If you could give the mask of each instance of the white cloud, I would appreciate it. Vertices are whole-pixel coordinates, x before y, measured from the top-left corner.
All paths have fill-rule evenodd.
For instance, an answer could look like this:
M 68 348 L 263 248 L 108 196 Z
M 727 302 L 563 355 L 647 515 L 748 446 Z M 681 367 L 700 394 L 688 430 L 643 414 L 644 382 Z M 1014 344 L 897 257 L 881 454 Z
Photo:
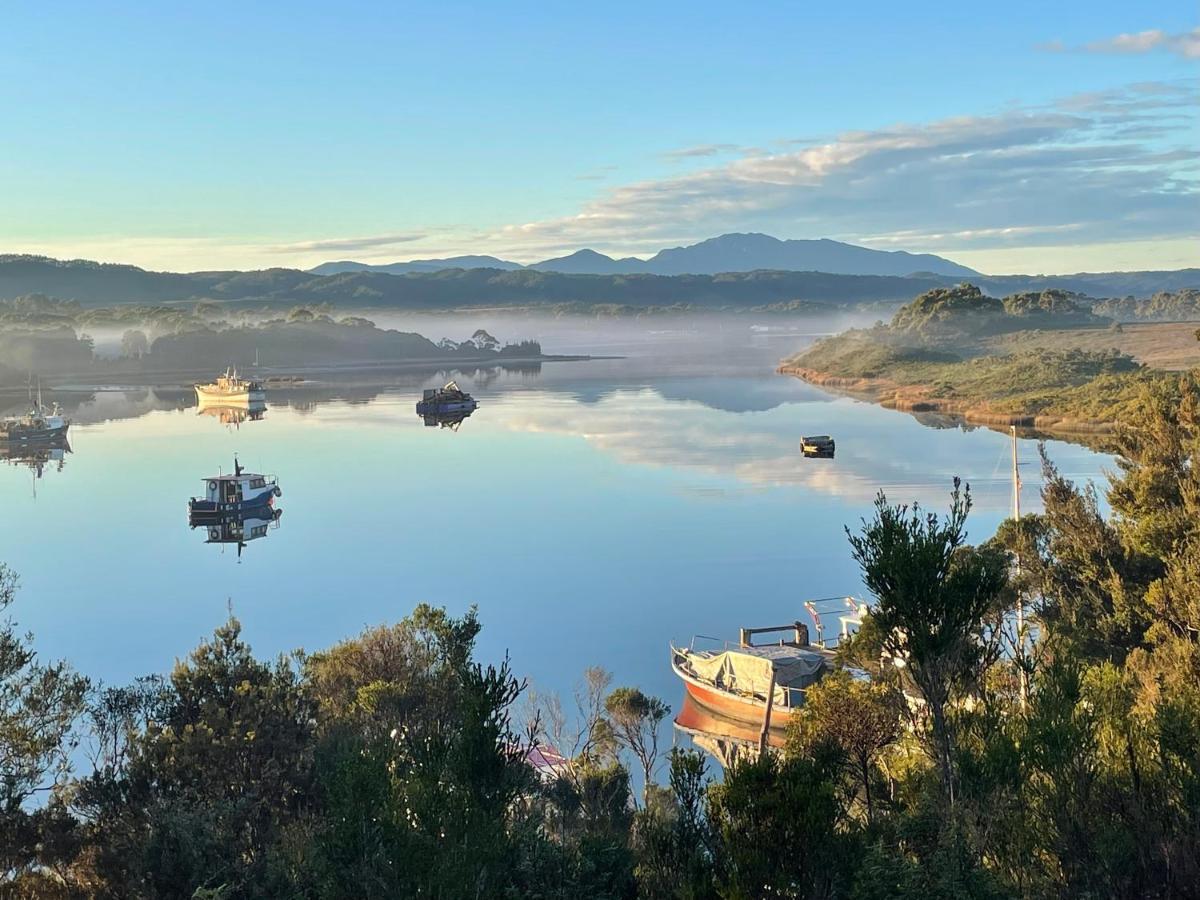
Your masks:
M 1133 33 L 1123 33 L 1111 38 L 1095 41 L 1084 45 L 1082 49 L 1088 52 L 1099 53 L 1138 54 L 1161 50 L 1176 54 L 1187 59 L 1200 59 L 1200 27 L 1188 32 L 1172 34 L 1156 29 Z
M 398 234 L 378 236 L 324 239 L 275 245 L 266 249 L 270 252 L 285 254 L 337 251 L 354 251 L 394 246 L 423 240 L 429 236 L 421 232 L 413 234 Z
M 764 231 L 784 237 L 829 237 L 881 247 L 943 253 L 967 261 L 967 254 L 1004 253 L 1006 269 L 1019 249 L 1029 261 L 1018 268 L 1048 272 L 1070 271 L 1055 260 L 1062 247 L 1129 245 L 1131 268 L 1167 267 L 1166 257 L 1154 249 L 1193 235 L 1200 196 L 1200 156 L 1195 148 L 1196 81 L 1142 83 L 1070 96 L 1050 105 L 848 132 L 818 141 L 792 142 L 778 153 L 714 143 L 676 150 L 675 159 L 701 161 L 698 170 L 606 188 L 571 215 L 487 228 L 459 225 L 354 237 L 336 235 L 291 242 L 221 238 L 100 238 L 9 246 L 5 250 L 127 261 L 158 268 L 311 266 L 339 255 L 377 262 L 481 252 L 528 263 L 588 246 L 614 255 L 643 255 L 731 231 Z M 1185 264 L 1200 265 L 1200 251 L 1193 251 Z M 584 175 L 601 175 L 612 170 L 599 167 Z
M 788 236 L 828 236 L 857 241 L 888 242 L 886 235 L 909 234 L 914 238 L 906 250 L 946 250 L 1057 244 L 1069 235 L 1081 243 L 1176 237 L 1194 232 L 1199 154 L 1183 140 L 1195 123 L 1193 84 L 1143 83 L 1116 90 L 1076 95 L 1048 108 L 1034 108 L 844 133 L 830 140 L 782 153 L 746 156 L 686 174 L 621 186 L 606 192 L 572 216 L 508 226 L 488 236 L 489 245 L 519 259 L 589 246 L 616 254 L 652 252 L 665 246 L 735 230 L 761 230 Z

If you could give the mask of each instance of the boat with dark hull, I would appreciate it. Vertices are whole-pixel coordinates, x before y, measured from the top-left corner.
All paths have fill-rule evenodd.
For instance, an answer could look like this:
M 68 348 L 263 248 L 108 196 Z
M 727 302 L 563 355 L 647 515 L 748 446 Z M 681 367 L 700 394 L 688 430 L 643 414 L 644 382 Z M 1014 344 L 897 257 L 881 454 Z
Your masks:
M 462 391 L 455 381 L 450 381 L 443 388 L 424 390 L 422 399 L 415 405 L 417 414 L 427 418 L 460 414 L 469 414 L 478 408 L 478 403 L 469 393 Z
M 805 457 L 818 458 L 831 458 L 835 456 L 836 445 L 834 439 L 828 435 L 802 436 L 801 443 L 802 452 Z
M 206 479 L 206 492 L 204 498 L 190 498 L 188 505 L 189 524 L 196 525 L 244 516 L 251 511 L 268 510 L 282 493 L 274 477 L 246 472 L 235 458 L 233 475 L 220 474 Z
M 25 415 L 0 418 L 0 445 L 48 445 L 65 440 L 71 421 L 62 416 L 57 403 L 48 413 L 39 402 Z

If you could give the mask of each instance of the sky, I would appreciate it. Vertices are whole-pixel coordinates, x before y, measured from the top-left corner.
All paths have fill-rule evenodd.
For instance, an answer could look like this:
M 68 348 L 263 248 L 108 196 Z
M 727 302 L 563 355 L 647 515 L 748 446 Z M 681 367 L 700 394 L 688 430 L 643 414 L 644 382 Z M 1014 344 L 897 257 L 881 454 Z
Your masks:
M 1055 273 L 1200 266 L 1200 15 L 1194 0 L 1140 3 L 1013 0 L 1002 4 L 857 2 L 851 4 L 666 2 L 585 4 L 343 3 L 45 3 L 6 2 L 0 39 L 0 253 L 36 253 L 179 270 L 312 266 L 334 258 L 381 262 L 481 252 L 526 263 L 588 247 L 613 255 L 640 255 L 733 231 L 761 231 L 783 238 L 834 238 L 870 247 L 938 253 L 985 272 Z

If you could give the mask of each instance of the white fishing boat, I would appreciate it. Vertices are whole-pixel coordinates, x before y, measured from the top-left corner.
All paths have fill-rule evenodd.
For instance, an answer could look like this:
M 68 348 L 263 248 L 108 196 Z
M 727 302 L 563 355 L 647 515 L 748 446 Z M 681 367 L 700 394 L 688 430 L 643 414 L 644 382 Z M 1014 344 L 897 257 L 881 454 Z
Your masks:
M 230 368 L 213 382 L 194 385 L 198 401 L 202 404 L 216 406 L 246 406 L 265 403 L 266 399 L 265 389 L 260 382 L 240 377 L 236 369 Z

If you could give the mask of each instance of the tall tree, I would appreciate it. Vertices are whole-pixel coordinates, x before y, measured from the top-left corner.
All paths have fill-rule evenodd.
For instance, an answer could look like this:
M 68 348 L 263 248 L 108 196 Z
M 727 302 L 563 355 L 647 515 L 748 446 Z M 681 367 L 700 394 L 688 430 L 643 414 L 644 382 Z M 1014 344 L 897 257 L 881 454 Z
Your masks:
M 864 523 L 859 536 L 848 531 L 853 557 L 861 568 L 865 583 L 876 599 L 871 615 L 881 634 L 885 653 L 901 662 L 926 704 L 933 735 L 934 753 L 944 794 L 951 805 L 954 799 L 954 741 L 947 715 L 949 703 L 977 682 L 983 670 L 994 658 L 996 631 L 988 626 L 1002 610 L 1007 579 L 1007 559 L 1000 551 L 973 548 L 966 544 L 966 522 L 971 506 L 970 492 L 955 478 L 950 507 L 944 520 L 935 514 L 923 512 L 918 505 L 891 506 L 882 492 L 877 496 L 874 519 Z
M 670 707 L 659 698 L 644 694 L 639 688 L 622 687 L 613 691 L 605 700 L 606 720 L 618 745 L 632 753 L 643 771 L 643 805 L 647 804 L 653 783 L 654 770 L 658 759 L 658 739 L 661 722 L 670 713 Z

